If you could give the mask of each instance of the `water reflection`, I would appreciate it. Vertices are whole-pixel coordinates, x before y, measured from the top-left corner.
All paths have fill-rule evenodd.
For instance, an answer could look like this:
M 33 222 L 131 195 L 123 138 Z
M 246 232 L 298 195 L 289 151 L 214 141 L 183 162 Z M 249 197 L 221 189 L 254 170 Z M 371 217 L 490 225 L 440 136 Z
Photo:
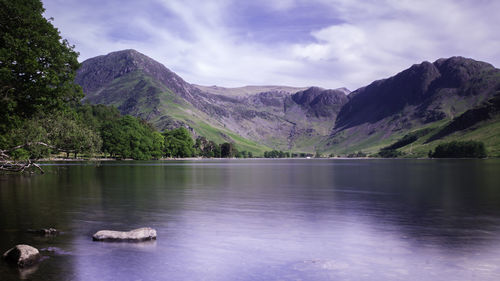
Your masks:
M 60 279 L 95 280 L 330 280 L 494 280 L 500 279 L 500 240 L 500 196 L 497 185 L 500 178 L 500 160 L 478 161 L 379 160 L 228 160 L 224 161 L 136 162 L 117 162 L 103 163 L 98 167 L 91 165 L 46 166 L 48 176 L 1 178 L 0 197 L 0 245 L 2 250 L 21 242 L 30 243 L 39 248 L 49 249 L 45 255 L 50 258 L 28 277 L 33 280 Z M 91 242 L 91 234 L 100 229 L 127 230 L 150 225 L 158 230 L 158 241 L 141 244 L 105 243 Z M 54 226 L 64 231 L 63 235 L 47 240 L 24 233 L 24 229 Z M 14 276 L 5 266 L 0 265 L 0 276 Z

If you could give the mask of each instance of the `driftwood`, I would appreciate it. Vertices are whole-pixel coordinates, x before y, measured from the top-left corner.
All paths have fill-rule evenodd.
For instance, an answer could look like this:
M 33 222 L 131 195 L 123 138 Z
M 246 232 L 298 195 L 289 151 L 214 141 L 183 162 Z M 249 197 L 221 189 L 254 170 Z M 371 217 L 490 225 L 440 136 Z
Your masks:
M 42 174 L 44 174 L 44 170 L 36 163 L 32 162 L 30 159 L 26 161 L 17 162 L 13 161 L 8 161 L 0 162 L 0 171 L 14 172 L 19 173 L 25 172 L 31 168 L 35 168 L 39 170 Z
M 9 154 L 14 151 L 21 148 L 31 146 L 38 145 L 53 148 L 53 146 L 47 144 L 42 142 L 30 142 L 22 145 L 19 145 L 6 150 L 0 150 L 0 171 L 13 172 L 18 173 L 22 173 L 26 171 L 29 171 L 33 169 L 38 169 L 43 175 L 44 171 L 37 163 L 30 159 L 26 161 L 17 161 L 11 160 L 11 156 Z

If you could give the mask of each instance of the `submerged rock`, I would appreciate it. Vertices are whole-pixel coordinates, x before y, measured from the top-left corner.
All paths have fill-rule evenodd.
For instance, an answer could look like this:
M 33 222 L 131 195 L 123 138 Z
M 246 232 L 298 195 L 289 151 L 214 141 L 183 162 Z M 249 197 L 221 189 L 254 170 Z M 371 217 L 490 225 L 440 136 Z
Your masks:
M 156 239 L 156 230 L 148 227 L 143 227 L 145 228 L 141 228 L 125 232 L 121 231 L 103 230 L 99 231 L 93 235 L 93 241 L 112 241 L 137 242 Z
M 53 228 L 43 228 L 45 229 L 40 229 L 36 230 L 32 229 L 28 229 L 28 232 L 31 233 L 35 234 L 44 235 L 50 236 L 59 234 L 59 231 L 57 229 Z
M 17 245 L 4 253 L 3 256 L 8 262 L 15 263 L 20 267 L 24 267 L 36 264 L 40 259 L 40 255 L 39 251 L 35 248 L 28 245 L 24 245 L 20 244 L 22 245 Z

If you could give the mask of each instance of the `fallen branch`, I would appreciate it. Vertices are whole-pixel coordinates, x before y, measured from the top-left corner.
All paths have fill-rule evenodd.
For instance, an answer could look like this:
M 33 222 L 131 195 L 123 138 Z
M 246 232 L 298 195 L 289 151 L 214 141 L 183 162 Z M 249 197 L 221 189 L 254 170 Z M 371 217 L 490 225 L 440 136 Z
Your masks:
M 26 161 L 15 161 L 11 160 L 12 158 L 9 153 L 21 148 L 31 146 L 38 145 L 47 147 L 54 148 L 54 146 L 47 144 L 43 142 L 29 142 L 27 143 L 10 148 L 11 149 L 0 150 L 0 171 L 12 172 L 15 173 L 23 173 L 31 168 L 35 168 L 39 170 L 44 175 L 44 170 L 36 163 L 30 159 Z M 31 170 L 30 173 L 34 173 Z
M 45 173 L 43 169 L 37 164 L 33 162 L 30 160 L 26 161 L 28 162 L 14 162 L 8 161 L 1 163 L 0 164 L 0 170 L 10 172 L 18 173 L 22 173 L 29 169 L 33 167 L 37 169 L 43 174 Z

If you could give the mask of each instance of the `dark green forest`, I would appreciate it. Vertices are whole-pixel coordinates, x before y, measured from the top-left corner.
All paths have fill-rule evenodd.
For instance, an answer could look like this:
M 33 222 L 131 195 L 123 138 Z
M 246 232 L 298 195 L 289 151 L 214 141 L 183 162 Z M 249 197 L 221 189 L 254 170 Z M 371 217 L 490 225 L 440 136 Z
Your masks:
M 485 158 L 487 155 L 485 147 L 482 142 L 472 141 L 451 141 L 453 142 L 445 143 L 441 144 L 436 147 L 434 152 L 429 152 L 429 157 L 436 158 Z

